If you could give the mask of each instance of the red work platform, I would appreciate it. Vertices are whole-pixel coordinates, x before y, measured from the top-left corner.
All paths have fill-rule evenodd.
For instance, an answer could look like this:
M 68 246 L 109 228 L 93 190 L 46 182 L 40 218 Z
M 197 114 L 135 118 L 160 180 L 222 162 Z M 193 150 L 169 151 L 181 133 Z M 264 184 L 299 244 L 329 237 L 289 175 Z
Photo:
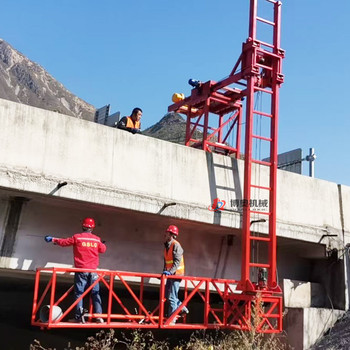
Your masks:
M 34 297 L 31 324 L 43 328 L 116 328 L 209 329 L 251 330 L 252 309 L 256 311 L 258 322 L 255 326 L 258 331 L 265 333 L 274 333 L 282 331 L 282 298 L 280 294 L 263 291 L 258 295 L 243 294 L 236 290 L 237 281 L 231 280 L 183 276 L 179 294 L 190 313 L 183 318 L 179 316 L 181 305 L 170 317 L 166 317 L 166 300 L 164 296 L 166 279 L 178 277 L 155 274 L 102 270 L 87 270 L 71 268 L 38 268 L 36 274 Z M 68 322 L 73 317 L 75 306 L 78 301 L 74 297 L 73 285 L 64 290 L 57 291 L 57 285 L 63 285 L 62 281 L 67 281 L 67 277 L 76 272 L 94 272 L 98 273 L 98 278 L 82 296 L 87 304 L 89 303 L 89 293 L 95 284 L 99 283 L 101 291 L 103 308 L 107 312 L 100 314 L 94 314 L 90 303 L 89 310 L 84 315 L 85 323 Z M 40 320 L 40 312 L 43 307 L 49 310 L 46 321 Z M 149 286 L 152 279 L 160 283 L 150 291 Z M 97 323 L 93 321 L 101 316 L 105 323 Z M 61 312 L 53 312 L 56 306 Z
M 169 112 L 173 111 L 187 115 L 187 119 L 186 128 L 185 145 L 202 149 L 206 151 L 221 151 L 225 154 L 235 154 L 237 158 L 240 153 L 241 131 L 242 115 L 241 90 L 236 88 L 224 87 L 220 89 L 217 88 L 217 83 L 213 81 L 208 81 L 193 89 L 190 96 L 176 103 L 168 108 Z M 210 126 L 209 118 L 210 114 L 218 115 L 218 126 L 214 127 Z M 236 135 L 233 146 L 229 144 L 229 137 L 234 134 Z M 194 133 L 201 129 L 200 138 Z

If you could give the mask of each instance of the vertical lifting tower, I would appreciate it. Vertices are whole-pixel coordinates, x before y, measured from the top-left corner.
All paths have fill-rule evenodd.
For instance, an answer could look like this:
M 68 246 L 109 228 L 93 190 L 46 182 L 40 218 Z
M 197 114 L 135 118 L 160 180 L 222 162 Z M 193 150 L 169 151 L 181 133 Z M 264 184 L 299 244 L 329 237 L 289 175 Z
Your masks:
M 265 5 L 272 6 L 272 19 L 266 19 L 258 16 L 258 2 L 261 6 L 262 0 L 250 0 L 249 37 L 243 45 L 241 54 L 230 75 L 226 78 L 218 82 L 210 81 L 205 82 L 195 81 L 188 81 L 193 87 L 190 96 L 182 99 L 173 96 L 174 105 L 169 106 L 168 111 L 182 113 L 187 116 L 185 145 L 208 151 L 234 155 L 235 157 L 244 159 L 244 191 L 243 206 L 241 279 L 239 285 L 239 289 L 248 294 L 260 292 L 265 294 L 282 292 L 277 284 L 276 265 L 276 206 L 278 119 L 279 103 L 279 89 L 284 79 L 282 72 L 282 61 L 285 52 L 280 47 L 281 15 L 281 1 L 265 0 Z M 263 184 L 253 181 L 252 172 L 253 167 L 261 165 L 268 167 L 269 183 Z M 253 159 L 253 144 L 258 141 L 267 144 L 267 160 Z M 254 199 L 253 193 L 263 194 L 268 200 L 268 210 L 255 209 L 250 205 Z M 254 244 L 265 245 L 267 253 L 267 261 L 253 261 L 252 256 Z M 251 222 L 268 222 L 268 234 L 263 236 L 255 234 L 251 231 Z M 240 152 L 242 113 L 245 107 L 245 147 L 243 158 Z M 268 126 L 263 135 L 254 130 L 254 122 L 256 118 L 263 119 Z M 259 40 L 257 36 L 258 29 L 262 29 L 262 34 L 270 30 L 270 42 Z M 257 108 L 259 98 L 269 101 L 262 111 Z M 252 277 L 259 270 L 259 283 L 252 283 Z M 234 145 L 226 143 L 230 134 L 234 133 Z M 215 128 L 210 123 L 213 119 L 217 123 Z

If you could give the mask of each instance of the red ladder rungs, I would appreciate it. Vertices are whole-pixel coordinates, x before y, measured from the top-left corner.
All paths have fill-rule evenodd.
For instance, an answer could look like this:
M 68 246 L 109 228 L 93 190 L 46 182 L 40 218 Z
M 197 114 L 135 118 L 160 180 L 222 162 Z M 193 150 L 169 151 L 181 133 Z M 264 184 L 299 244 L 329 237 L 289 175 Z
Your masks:
M 274 26 L 275 26 L 275 23 L 273 22 L 260 17 L 256 17 L 256 20 L 264 23 L 267 24 Z
M 265 136 L 255 135 L 253 133 L 252 137 L 258 139 L 270 142 L 273 140 L 271 138 L 263 137 Z
M 267 51 L 263 49 L 257 49 L 258 52 L 264 54 L 264 55 L 272 57 L 277 59 L 281 59 L 281 56 L 271 52 Z
M 271 187 L 267 187 L 258 185 L 255 185 L 251 184 L 251 187 L 265 190 L 271 190 Z
M 264 112 L 253 110 L 253 114 L 256 114 L 271 118 L 273 117 L 272 114 L 269 114 Z
M 271 71 L 274 69 L 272 67 L 264 65 L 260 63 L 256 63 L 256 67 L 257 66 L 261 68 L 263 68 L 267 70 Z
M 270 268 L 270 265 L 269 264 L 255 263 L 250 262 L 249 265 L 252 267 L 257 267 Z
M 254 90 L 257 91 L 259 91 L 270 94 L 271 94 L 272 96 L 273 92 L 272 90 L 269 90 L 255 86 L 254 85 Z
M 267 43 L 259 40 L 254 40 L 261 45 L 271 48 L 275 48 L 276 47 L 272 44 Z
M 251 161 L 254 163 L 255 163 L 263 165 L 270 166 L 273 164 L 270 162 L 263 161 L 252 159 Z
M 270 240 L 271 239 L 267 237 L 251 236 L 250 237 L 251 240 L 264 241 L 269 242 Z

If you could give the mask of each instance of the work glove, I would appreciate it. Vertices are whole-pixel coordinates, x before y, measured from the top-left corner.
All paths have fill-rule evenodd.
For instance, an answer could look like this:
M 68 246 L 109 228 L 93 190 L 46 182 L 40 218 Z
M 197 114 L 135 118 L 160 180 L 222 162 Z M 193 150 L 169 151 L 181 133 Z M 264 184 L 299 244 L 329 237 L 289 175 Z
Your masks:
M 47 243 L 52 242 L 53 238 L 52 236 L 46 235 L 45 238 L 44 238 Z
M 168 271 L 166 269 L 165 272 L 164 270 L 162 274 L 167 276 L 172 274 Z

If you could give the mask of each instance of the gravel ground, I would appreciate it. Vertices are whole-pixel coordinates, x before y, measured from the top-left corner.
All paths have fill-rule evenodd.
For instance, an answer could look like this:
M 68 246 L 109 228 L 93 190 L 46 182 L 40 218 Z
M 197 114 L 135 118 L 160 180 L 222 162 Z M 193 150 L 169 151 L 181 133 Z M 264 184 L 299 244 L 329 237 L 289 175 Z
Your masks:
M 347 312 L 335 325 L 332 329 L 329 330 L 325 336 L 324 336 L 312 347 L 308 350 L 350 350 L 350 312 Z

